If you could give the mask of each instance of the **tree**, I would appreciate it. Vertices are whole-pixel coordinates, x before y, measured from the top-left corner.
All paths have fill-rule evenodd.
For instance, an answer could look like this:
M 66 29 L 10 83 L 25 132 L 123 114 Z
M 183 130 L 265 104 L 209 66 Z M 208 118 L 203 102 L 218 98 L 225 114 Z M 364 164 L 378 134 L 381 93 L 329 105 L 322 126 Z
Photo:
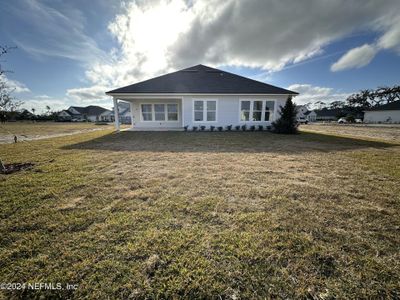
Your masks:
M 317 101 L 316 103 L 315 101 L 315 106 L 320 110 L 326 106 L 326 103 L 322 101 Z
M 0 112 L 4 113 L 10 111 L 12 112 L 16 110 L 22 103 L 22 102 L 17 101 L 15 97 L 12 96 L 13 89 L 8 86 L 5 74 L 7 71 L 2 69 L 1 64 L 0 67 Z M 8 53 L 10 49 L 16 48 L 14 47 L 0 46 L 0 57 Z
M 329 108 L 332 109 L 343 109 L 345 106 L 345 102 L 343 101 L 333 101 L 332 103 L 331 101 Z
M 357 93 L 350 95 L 346 100 L 349 106 L 359 108 L 363 110 L 376 106 L 385 104 L 390 103 L 394 101 L 400 100 L 400 85 L 395 85 L 392 87 L 383 86 L 385 87 L 379 87 L 374 90 L 364 89 L 366 90 L 361 90 Z
M 47 115 L 51 116 L 50 115 L 51 113 L 51 109 L 49 105 L 46 105 Z
M 297 130 L 298 124 L 296 119 L 297 111 L 296 105 L 292 102 L 292 97 L 288 97 L 284 107 L 280 107 L 280 118 L 276 120 L 276 121 L 272 123 L 273 128 L 273 132 L 277 133 L 288 134 L 293 134 L 297 133 Z

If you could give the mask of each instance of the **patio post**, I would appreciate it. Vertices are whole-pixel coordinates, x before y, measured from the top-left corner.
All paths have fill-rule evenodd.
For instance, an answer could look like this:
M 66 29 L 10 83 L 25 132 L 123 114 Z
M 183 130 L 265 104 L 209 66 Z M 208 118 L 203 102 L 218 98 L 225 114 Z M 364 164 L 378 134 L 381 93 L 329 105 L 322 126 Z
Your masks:
M 118 106 L 118 99 L 115 97 L 113 97 L 114 107 L 114 117 L 115 127 L 116 131 L 120 131 L 119 113 Z

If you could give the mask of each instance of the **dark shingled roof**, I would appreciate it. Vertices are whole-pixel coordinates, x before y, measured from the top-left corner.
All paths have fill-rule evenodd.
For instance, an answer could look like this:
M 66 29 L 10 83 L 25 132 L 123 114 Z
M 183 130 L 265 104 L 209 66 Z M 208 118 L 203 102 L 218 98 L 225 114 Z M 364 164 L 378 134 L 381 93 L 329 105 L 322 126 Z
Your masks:
M 317 115 L 317 116 L 324 117 L 335 117 L 343 111 L 340 109 L 332 109 L 324 108 L 319 110 L 314 110 Z
M 400 100 L 396 101 L 382 105 L 371 108 L 366 110 L 367 111 L 373 111 L 390 110 L 400 110 Z
M 286 95 L 290 94 L 295 95 L 298 93 L 281 88 L 234 74 L 202 65 L 198 65 L 192 67 L 171 73 L 154 78 L 107 92 L 106 94 L 145 93 L 165 94 L 172 93 L 191 94 L 282 94 Z
M 108 110 L 102 107 L 92 105 L 90 106 L 85 107 L 71 106 L 73 108 L 81 114 L 84 115 L 99 115 Z M 72 114 L 71 112 L 68 113 Z

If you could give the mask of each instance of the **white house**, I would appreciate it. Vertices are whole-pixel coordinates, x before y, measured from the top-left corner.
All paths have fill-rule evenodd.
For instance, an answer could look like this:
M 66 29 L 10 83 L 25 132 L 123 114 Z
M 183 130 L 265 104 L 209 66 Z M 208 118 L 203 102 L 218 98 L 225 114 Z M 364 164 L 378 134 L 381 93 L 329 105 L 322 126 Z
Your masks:
M 91 122 L 100 121 L 111 121 L 111 119 L 107 117 L 111 111 L 99 106 L 92 105 L 85 107 L 71 106 L 66 110 L 64 110 L 58 113 L 58 118 L 61 120 L 66 120 L 87 121 L 93 121 Z
M 132 128 L 139 130 L 180 130 L 187 126 L 189 128 L 205 126 L 225 127 L 229 125 L 266 126 L 278 118 L 280 106 L 284 105 L 289 96 L 296 96 L 298 93 L 230 73 L 202 65 L 198 65 L 107 92 L 106 94 L 113 97 L 115 107 L 120 99 L 131 104 Z M 119 130 L 119 111 L 114 109 L 116 130 Z
M 400 123 L 400 100 L 399 100 L 387 104 L 372 108 L 371 109 L 364 112 L 364 122 L 367 123 Z

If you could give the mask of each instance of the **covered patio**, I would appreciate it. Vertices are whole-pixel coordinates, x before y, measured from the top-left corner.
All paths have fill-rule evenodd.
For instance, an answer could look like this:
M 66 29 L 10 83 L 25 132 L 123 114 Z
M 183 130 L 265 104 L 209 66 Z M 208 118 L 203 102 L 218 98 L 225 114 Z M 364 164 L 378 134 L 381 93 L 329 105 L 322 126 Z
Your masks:
M 127 130 L 134 131 L 183 131 L 182 104 L 182 99 L 177 97 L 159 97 L 139 96 L 141 97 L 133 96 L 113 96 L 114 108 L 118 106 L 119 101 L 123 101 L 129 103 L 130 107 L 131 123 L 131 127 Z M 115 130 L 120 131 L 120 113 L 118 109 L 114 109 Z

